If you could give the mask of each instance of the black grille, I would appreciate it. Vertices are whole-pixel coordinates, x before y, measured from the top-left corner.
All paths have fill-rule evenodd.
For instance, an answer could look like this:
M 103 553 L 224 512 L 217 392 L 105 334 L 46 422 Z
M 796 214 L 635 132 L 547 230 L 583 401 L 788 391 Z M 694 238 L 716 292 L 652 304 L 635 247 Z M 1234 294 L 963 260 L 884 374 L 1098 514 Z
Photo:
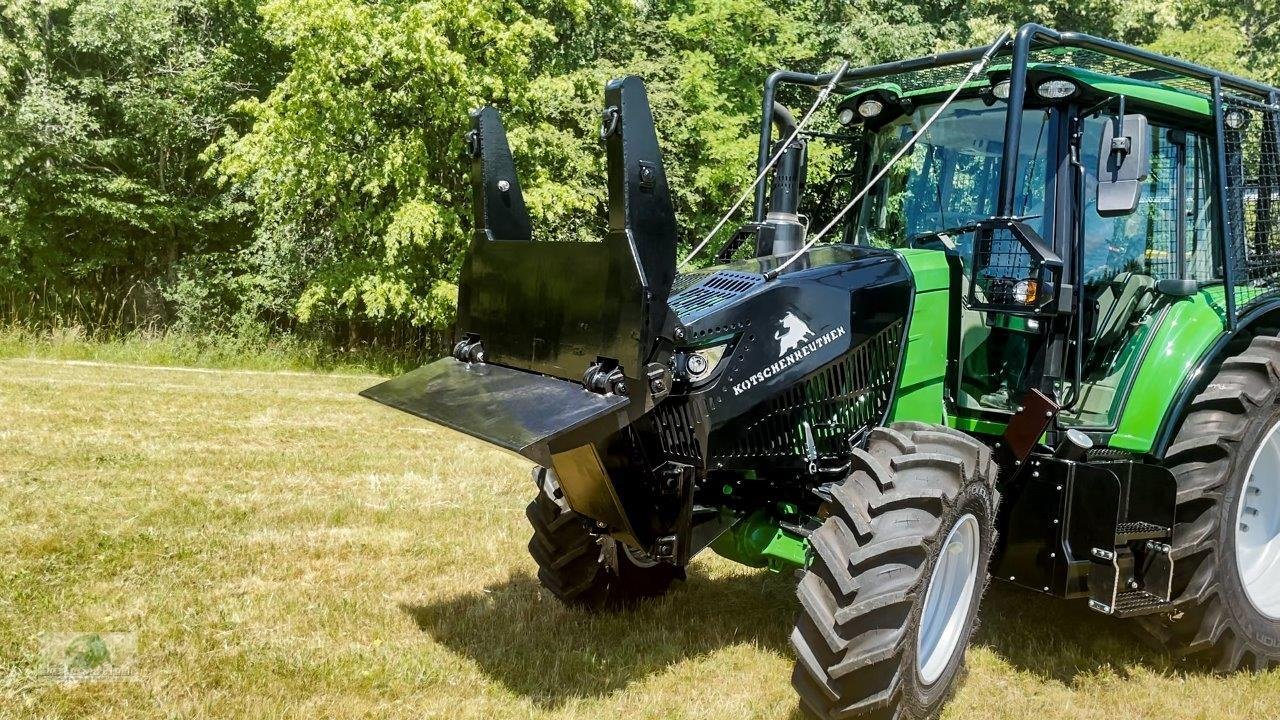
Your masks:
M 838 360 L 769 401 L 750 418 L 728 447 L 721 448 L 714 438 L 711 451 L 718 458 L 750 458 L 809 457 L 816 453 L 818 459 L 847 458 L 853 440 L 884 416 L 891 395 L 905 322 L 899 319 Z
M 713 273 L 706 271 L 696 271 L 690 273 L 678 274 L 674 279 L 670 293 L 671 296 L 675 296 L 683 292 L 693 286 L 702 282 Z
M 705 427 L 705 418 L 701 417 L 696 407 L 680 399 L 673 399 L 659 405 L 654 412 L 654 422 L 663 454 L 667 459 L 701 461 L 702 457 L 700 437 Z
M 720 271 L 713 274 L 700 276 L 695 282 L 678 291 L 673 288 L 673 295 L 669 301 L 669 306 L 686 323 L 695 317 L 723 303 L 764 282 L 763 276 L 731 271 Z M 678 281 L 689 276 L 681 276 Z

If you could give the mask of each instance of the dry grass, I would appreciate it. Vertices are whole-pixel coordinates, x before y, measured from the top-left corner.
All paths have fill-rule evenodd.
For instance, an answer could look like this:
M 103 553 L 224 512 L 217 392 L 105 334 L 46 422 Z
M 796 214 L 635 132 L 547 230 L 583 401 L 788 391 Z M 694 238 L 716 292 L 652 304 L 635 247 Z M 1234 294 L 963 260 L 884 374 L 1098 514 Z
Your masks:
M 794 716 L 787 637 L 795 606 L 788 578 L 740 568 L 713 556 L 695 560 L 689 582 L 665 599 L 619 615 L 594 617 L 563 609 L 538 588 L 523 546 L 528 536 L 522 510 L 531 491 L 526 464 L 477 443 L 355 397 L 369 377 L 193 371 L 14 358 L 0 365 L 0 717 L 152 717 L 733 718 Z M 947 718 L 1280 718 L 1280 673 L 1218 677 L 1184 669 L 1136 644 L 1122 625 L 1073 605 L 995 586 L 987 597 L 978 645 L 970 651 L 970 672 Z M 132 632 L 137 648 L 122 677 L 94 676 L 74 682 L 50 672 L 40 639 L 61 632 Z

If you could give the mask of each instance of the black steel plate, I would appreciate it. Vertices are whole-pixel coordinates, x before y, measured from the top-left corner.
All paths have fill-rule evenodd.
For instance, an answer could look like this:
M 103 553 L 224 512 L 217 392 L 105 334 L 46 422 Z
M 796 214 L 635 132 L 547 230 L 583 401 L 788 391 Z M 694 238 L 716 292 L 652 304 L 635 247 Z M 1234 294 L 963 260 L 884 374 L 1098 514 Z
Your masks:
M 389 406 L 446 426 L 538 461 L 545 460 L 545 446 L 551 439 L 626 407 L 628 398 L 602 395 L 588 391 L 578 384 L 541 375 L 490 364 L 467 364 L 452 358 L 445 358 L 363 391 L 361 395 Z

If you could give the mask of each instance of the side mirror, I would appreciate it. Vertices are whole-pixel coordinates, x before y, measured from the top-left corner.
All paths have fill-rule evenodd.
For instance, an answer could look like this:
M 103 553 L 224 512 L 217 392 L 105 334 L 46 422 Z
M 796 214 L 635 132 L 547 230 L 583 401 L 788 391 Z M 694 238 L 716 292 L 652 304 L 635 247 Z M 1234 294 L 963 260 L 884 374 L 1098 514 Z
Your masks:
M 994 218 L 976 224 L 973 248 L 972 277 L 967 298 L 970 309 L 1033 317 L 1044 317 L 1057 313 L 1060 308 L 1058 300 L 1061 291 L 1062 261 L 1044 242 L 1035 231 L 1024 223 L 1010 218 Z
M 1097 181 L 1097 212 L 1104 217 L 1126 215 L 1136 211 L 1140 199 L 1143 184 L 1150 172 L 1151 154 L 1149 121 L 1144 114 L 1123 114 L 1111 119 L 1104 124 L 1098 156 Z

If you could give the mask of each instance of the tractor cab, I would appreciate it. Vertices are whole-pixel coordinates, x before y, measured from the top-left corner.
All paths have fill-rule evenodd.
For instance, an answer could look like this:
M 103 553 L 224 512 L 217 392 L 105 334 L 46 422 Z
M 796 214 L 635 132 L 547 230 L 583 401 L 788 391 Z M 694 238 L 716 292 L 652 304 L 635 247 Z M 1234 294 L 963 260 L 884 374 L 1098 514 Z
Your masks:
M 1056 427 L 1093 433 L 1101 446 L 1120 420 L 1131 385 L 1162 317 L 1176 301 L 1223 282 L 1224 255 L 1216 239 L 1222 227 L 1216 177 L 1215 116 L 1204 86 L 1196 92 L 1187 76 L 1143 65 L 1140 57 L 1124 67 L 1105 47 L 1081 48 L 1040 37 L 1033 44 L 1016 84 L 1009 63 L 995 63 L 951 97 L 970 57 L 941 58 L 915 70 L 910 62 L 883 67 L 863 81 L 842 80 L 843 95 L 823 119 L 827 127 L 799 134 L 794 143 L 830 159 L 821 171 L 809 171 L 796 214 L 811 228 L 820 227 L 910 140 L 914 144 L 827 235 L 847 244 L 905 251 L 937 250 L 950 257 L 959 301 L 951 310 L 947 414 L 953 424 L 992 429 L 1007 423 L 1032 388 L 1058 400 Z M 772 241 L 763 185 L 757 194 L 757 218 L 721 250 L 721 257 L 783 254 Z M 777 89 L 806 79 L 780 73 L 765 94 L 776 109 Z M 991 229 L 1002 220 L 1018 224 L 1017 240 Z M 771 123 L 786 132 L 774 108 Z

